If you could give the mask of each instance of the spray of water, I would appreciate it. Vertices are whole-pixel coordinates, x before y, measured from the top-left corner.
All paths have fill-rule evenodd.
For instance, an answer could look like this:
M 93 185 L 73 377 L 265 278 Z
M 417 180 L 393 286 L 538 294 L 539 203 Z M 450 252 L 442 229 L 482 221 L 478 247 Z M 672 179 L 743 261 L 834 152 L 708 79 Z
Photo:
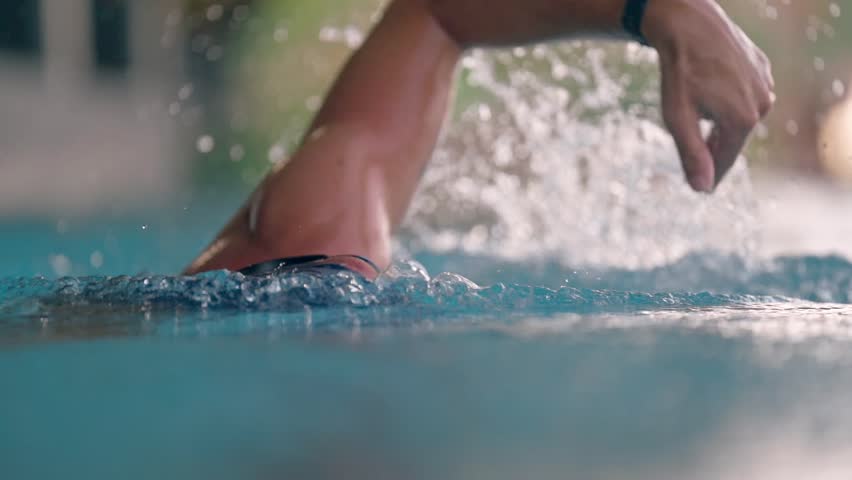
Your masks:
M 692 193 L 685 184 L 673 141 L 658 122 L 655 53 L 635 45 L 576 42 L 495 52 L 473 51 L 464 61 L 462 101 L 466 94 L 482 99 L 467 105 L 452 125 L 425 178 L 408 223 L 409 239 L 414 248 L 493 255 L 506 259 L 549 258 L 570 266 L 608 266 L 646 268 L 669 263 L 693 251 L 712 250 L 749 257 L 757 242 L 756 207 L 746 164 L 742 159 L 713 197 Z

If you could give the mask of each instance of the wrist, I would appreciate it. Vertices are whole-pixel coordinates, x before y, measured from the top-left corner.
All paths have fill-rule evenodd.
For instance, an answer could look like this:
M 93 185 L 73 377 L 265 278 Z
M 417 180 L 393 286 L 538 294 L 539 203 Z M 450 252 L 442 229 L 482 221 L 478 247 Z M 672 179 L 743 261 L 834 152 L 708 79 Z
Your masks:
M 708 15 L 718 15 L 718 7 L 713 0 L 648 0 L 640 27 L 641 33 L 647 44 L 662 53 L 673 51 L 684 34 L 688 35 L 690 30 L 701 27 Z
M 581 36 L 603 36 L 621 38 L 626 37 L 623 25 L 623 17 L 627 0 L 394 0 L 398 2 L 419 2 L 438 22 L 449 35 L 463 48 L 478 46 L 505 46 Z

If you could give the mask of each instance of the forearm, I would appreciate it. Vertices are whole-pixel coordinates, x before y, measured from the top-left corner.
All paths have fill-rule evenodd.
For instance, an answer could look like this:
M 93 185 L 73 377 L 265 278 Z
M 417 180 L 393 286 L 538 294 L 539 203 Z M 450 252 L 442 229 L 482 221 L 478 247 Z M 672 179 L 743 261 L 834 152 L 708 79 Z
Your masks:
M 511 45 L 538 42 L 557 38 L 581 35 L 588 36 L 609 36 L 626 37 L 621 24 L 626 0 L 410 0 L 427 2 L 433 14 L 449 34 L 463 47 L 498 45 Z
M 235 269 L 270 258 L 321 253 L 329 255 L 356 254 L 365 256 L 384 267 L 390 262 L 390 232 L 400 224 L 437 140 L 449 106 L 455 68 L 462 52 L 420 0 L 395 0 L 359 50 L 349 60 L 326 97 L 301 146 L 284 168 L 274 168 L 250 199 L 212 244 L 186 272 L 193 273 L 219 268 Z

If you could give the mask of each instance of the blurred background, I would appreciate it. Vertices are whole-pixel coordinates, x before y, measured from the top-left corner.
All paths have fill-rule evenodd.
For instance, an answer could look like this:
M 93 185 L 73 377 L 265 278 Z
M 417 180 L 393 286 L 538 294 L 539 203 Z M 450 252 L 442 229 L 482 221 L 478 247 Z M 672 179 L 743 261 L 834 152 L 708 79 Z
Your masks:
M 385 2 L 375 0 L 0 0 L 0 247 L 0 275 L 45 275 L 134 273 L 141 270 L 174 272 L 206 243 L 274 162 L 286 160 L 321 101 L 321 96 L 353 48 L 358 46 Z M 758 248 L 768 255 L 796 251 L 852 255 L 852 193 L 852 105 L 848 91 L 852 73 L 852 0 L 728 0 L 721 3 L 774 62 L 779 101 L 775 110 L 755 134 L 747 152 L 754 201 L 760 205 L 759 219 L 737 220 L 759 223 L 763 240 Z M 568 104 L 584 98 L 584 108 L 571 110 L 581 117 L 598 108 L 577 92 L 599 81 L 596 44 L 584 44 L 558 51 L 558 60 L 532 49 L 533 57 L 549 61 L 528 61 L 526 49 L 512 50 L 501 64 L 511 86 L 517 71 L 537 72 L 551 80 L 547 85 L 563 85 Z M 625 88 L 613 90 L 617 109 L 654 120 L 657 96 L 653 58 L 622 45 L 605 49 L 607 76 Z M 502 98 L 470 81 L 476 54 L 461 76 L 453 130 L 463 130 L 465 114 L 485 123 L 498 115 Z M 484 157 L 499 159 L 495 146 L 483 141 L 474 146 L 461 135 L 450 135 L 442 152 L 481 150 Z M 440 207 L 421 202 L 414 210 L 440 212 Z M 514 178 L 524 182 L 525 170 L 513 164 Z M 584 162 L 571 166 L 583 178 Z M 481 233 L 472 229 L 466 241 Z M 443 197 L 423 197 L 434 203 Z

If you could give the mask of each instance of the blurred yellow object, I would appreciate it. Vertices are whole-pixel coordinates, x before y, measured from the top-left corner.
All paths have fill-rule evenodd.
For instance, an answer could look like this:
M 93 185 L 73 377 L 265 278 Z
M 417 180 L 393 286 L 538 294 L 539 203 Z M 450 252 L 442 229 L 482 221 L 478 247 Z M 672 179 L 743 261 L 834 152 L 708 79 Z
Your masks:
M 821 161 L 826 170 L 834 177 L 852 184 L 852 96 L 847 96 L 844 100 L 833 107 L 826 117 L 821 130 L 819 140 Z

